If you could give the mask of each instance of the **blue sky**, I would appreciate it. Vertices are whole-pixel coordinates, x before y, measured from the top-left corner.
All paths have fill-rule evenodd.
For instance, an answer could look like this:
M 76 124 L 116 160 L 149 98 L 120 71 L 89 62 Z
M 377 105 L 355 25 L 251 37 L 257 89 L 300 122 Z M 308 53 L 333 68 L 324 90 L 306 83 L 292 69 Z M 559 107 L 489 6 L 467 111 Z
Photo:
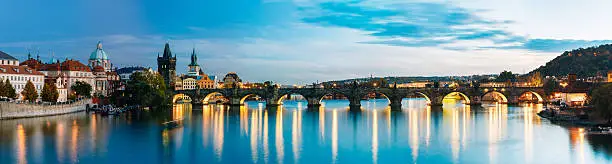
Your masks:
M 178 72 L 186 72 L 191 48 L 195 47 L 199 57 L 199 62 L 207 73 L 222 76 L 228 72 L 236 72 L 246 81 L 260 81 L 271 80 L 285 84 L 305 84 L 320 81 L 371 76 L 418 76 L 488 74 L 508 70 L 521 73 L 537 68 L 565 50 L 608 43 L 612 43 L 609 39 L 612 34 L 612 20 L 608 18 L 607 8 L 612 2 L 603 0 L 590 0 L 586 2 L 567 0 L 517 0 L 513 1 L 491 0 L 402 1 L 380 0 L 228 0 L 219 1 L 187 0 L 178 2 L 155 0 L 108 0 L 102 1 L 80 0 L 48 1 L 38 0 L 0 1 L 0 50 L 25 60 L 28 49 L 39 52 L 43 60 L 48 61 L 52 55 L 59 59 L 72 58 L 85 61 L 99 39 L 103 42 L 105 51 L 116 66 L 142 65 L 155 68 L 157 54 L 161 52 L 165 42 L 169 42 L 179 58 L 177 68 Z

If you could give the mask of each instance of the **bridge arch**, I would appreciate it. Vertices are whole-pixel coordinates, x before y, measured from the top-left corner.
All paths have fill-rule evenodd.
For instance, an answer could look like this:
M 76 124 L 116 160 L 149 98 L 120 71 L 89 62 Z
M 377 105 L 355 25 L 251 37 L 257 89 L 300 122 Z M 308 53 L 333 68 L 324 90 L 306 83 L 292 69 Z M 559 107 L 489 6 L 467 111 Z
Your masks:
M 364 93 L 366 94 L 363 94 L 358 98 L 363 99 L 369 98 L 373 95 L 370 94 L 374 94 L 374 97 L 378 97 L 376 96 L 379 95 L 383 97 L 388 100 L 389 103 L 391 103 L 391 100 L 388 95 L 382 92 L 374 91 L 368 91 L 366 92 Z
M 279 97 L 277 101 L 276 99 L 276 103 L 280 105 L 283 105 L 283 101 L 285 101 L 289 96 L 294 95 L 298 95 L 303 97 L 305 101 L 306 99 L 307 98 L 303 95 L 298 93 L 288 93 L 286 94 L 285 94 L 281 96 L 280 95 L 280 99 Z
M 544 103 L 544 98 L 538 93 L 534 91 L 526 91 L 522 92 L 519 96 L 519 101 L 521 101 L 520 98 L 525 95 L 528 94 L 534 95 L 537 99 L 537 103 Z
M 214 91 L 216 92 L 211 92 L 207 94 L 206 95 L 202 100 L 202 103 L 205 104 L 205 105 L 210 103 L 211 99 L 218 95 L 220 95 L 224 97 L 226 97 L 223 93 L 219 92 Z
M 488 92 L 487 92 L 481 96 L 481 100 L 484 101 L 488 101 L 484 98 L 486 98 L 486 96 L 493 96 L 493 101 L 500 103 L 508 103 L 508 99 L 507 96 L 502 93 L 498 91 L 490 91 Z M 500 99 L 496 99 L 496 97 L 498 98 Z
M 441 100 L 445 99 L 446 98 L 451 95 L 456 94 L 461 97 L 465 100 L 465 104 L 470 104 L 471 102 L 469 98 L 466 94 L 462 93 L 463 92 L 453 91 L 455 92 L 451 92 L 444 95 L 443 96 Z M 442 103 L 441 101 L 440 103 Z
M 190 98 L 192 97 L 186 94 L 178 93 L 180 94 L 176 94 L 173 96 L 172 103 L 175 104 L 180 101 L 191 102 L 192 99 Z
M 415 94 L 420 95 L 426 99 L 427 104 L 430 104 L 431 102 L 431 101 L 430 97 L 426 94 L 422 92 L 414 92 Z
M 255 96 L 260 96 L 258 97 L 263 98 L 261 95 L 253 93 L 249 93 L 251 94 L 247 94 L 241 97 L 240 102 L 241 105 L 244 105 L 247 98 Z

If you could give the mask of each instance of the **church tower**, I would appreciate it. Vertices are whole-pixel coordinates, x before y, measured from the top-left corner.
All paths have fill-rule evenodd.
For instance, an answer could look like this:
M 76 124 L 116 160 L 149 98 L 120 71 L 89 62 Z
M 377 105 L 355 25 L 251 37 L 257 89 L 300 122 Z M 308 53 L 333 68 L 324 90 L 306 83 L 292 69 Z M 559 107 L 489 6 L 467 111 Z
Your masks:
M 157 59 L 158 63 L 158 71 L 162 76 L 167 86 L 167 88 L 173 88 L 175 80 L 176 74 L 176 56 L 172 56 L 171 49 L 170 51 L 169 43 L 166 43 L 165 46 L 163 54 L 160 58 L 159 54 Z
M 88 65 L 92 68 L 98 67 L 99 66 L 103 68 L 105 72 L 109 72 L 112 71 L 110 60 L 109 61 L 108 56 L 102 48 L 102 45 L 100 41 L 99 41 L 96 46 L 96 49 L 91 53 L 88 61 Z
M 191 61 L 189 65 L 188 66 L 189 69 L 188 74 L 190 76 L 196 77 L 200 76 L 200 67 L 197 62 L 197 55 L 195 53 L 195 48 L 194 48 L 191 55 Z

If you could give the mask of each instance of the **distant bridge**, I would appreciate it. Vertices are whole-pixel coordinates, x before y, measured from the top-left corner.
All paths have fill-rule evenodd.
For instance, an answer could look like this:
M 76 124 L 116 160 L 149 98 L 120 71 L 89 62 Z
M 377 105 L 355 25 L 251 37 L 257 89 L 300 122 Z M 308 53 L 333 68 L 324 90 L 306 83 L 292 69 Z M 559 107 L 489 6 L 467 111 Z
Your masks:
M 273 107 L 281 105 L 288 96 L 296 94 L 301 95 L 307 100 L 309 107 L 319 107 L 324 96 L 332 94 L 340 94 L 345 96 L 348 100 L 351 109 L 360 109 L 362 98 L 371 93 L 381 94 L 388 99 L 392 110 L 401 110 L 401 102 L 403 98 L 414 95 L 420 95 L 426 99 L 428 104 L 432 106 L 442 106 L 442 102 L 445 96 L 455 93 L 461 96 L 465 99 L 465 104 L 474 105 L 480 105 L 484 96 L 492 93 L 501 98 L 500 103 L 515 104 L 519 104 L 519 97 L 525 93 L 531 93 L 536 95 L 538 103 L 545 103 L 547 100 L 544 91 L 542 87 L 504 87 L 454 88 L 406 88 L 384 87 L 366 87 L 365 86 L 353 86 L 338 88 L 333 87 L 327 88 L 284 88 L 268 87 L 260 89 L 254 88 L 249 89 L 243 88 L 211 89 L 181 90 L 174 91 L 173 103 L 180 100 L 184 97 L 188 97 L 193 104 L 208 104 L 210 99 L 217 95 L 222 95 L 229 100 L 228 105 L 235 106 L 243 105 L 246 99 L 253 96 L 258 96 L 265 100 L 268 107 Z

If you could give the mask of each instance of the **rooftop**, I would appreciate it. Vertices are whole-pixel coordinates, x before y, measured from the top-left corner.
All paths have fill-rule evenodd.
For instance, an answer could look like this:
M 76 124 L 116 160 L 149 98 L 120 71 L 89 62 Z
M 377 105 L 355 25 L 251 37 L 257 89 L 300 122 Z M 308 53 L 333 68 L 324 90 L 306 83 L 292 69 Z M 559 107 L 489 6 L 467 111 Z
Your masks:
M 2 51 L 0 51 L 0 59 L 3 60 L 18 60 L 18 59 Z

